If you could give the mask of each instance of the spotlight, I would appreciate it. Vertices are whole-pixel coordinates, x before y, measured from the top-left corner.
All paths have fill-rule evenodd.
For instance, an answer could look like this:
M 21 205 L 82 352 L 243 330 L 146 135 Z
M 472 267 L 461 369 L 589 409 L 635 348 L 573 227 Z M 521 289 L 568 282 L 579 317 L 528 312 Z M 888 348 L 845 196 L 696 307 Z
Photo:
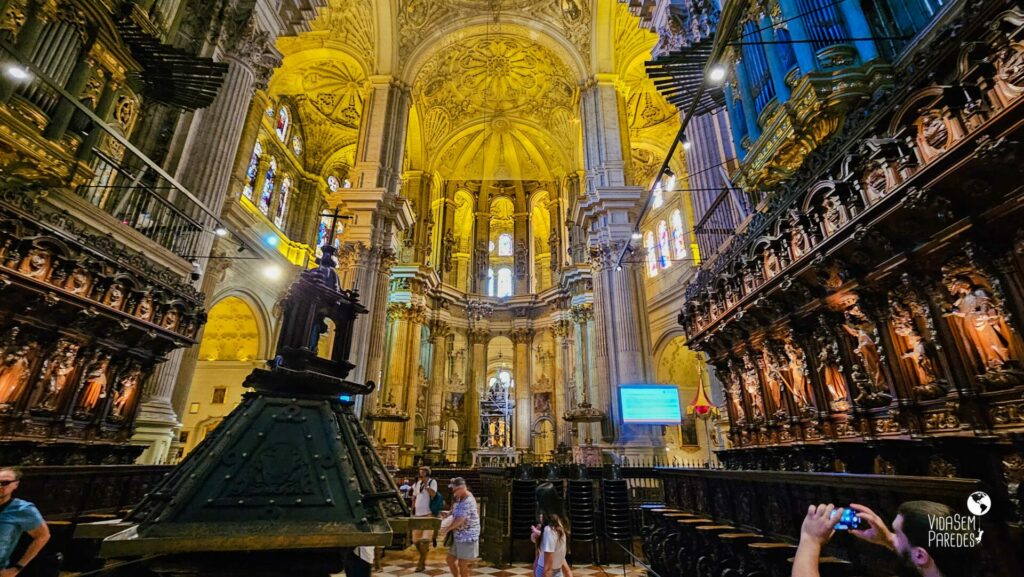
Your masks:
M 615 270 L 617 271 L 621 271 L 622 270 L 622 266 L 621 265 L 617 265 Z
M 684 150 L 689 150 L 691 147 L 691 142 L 684 138 L 682 142 L 682 146 Z
M 219 226 L 214 229 L 214 233 L 219 237 L 223 237 L 227 236 L 228 232 L 226 228 L 222 226 Z
M 26 80 L 30 78 L 30 73 L 26 69 L 16 65 L 10 65 L 6 68 L 5 72 L 8 77 L 14 80 L 21 81 Z
M 263 276 L 269 280 L 277 280 L 281 277 L 282 273 L 281 268 L 277 265 L 272 264 L 266 266 L 263 270 Z
M 203 273 L 203 270 L 198 260 L 191 260 L 192 271 L 190 274 L 190 276 L 193 281 L 198 281 L 201 277 Z
M 634 240 L 640 240 L 642 237 L 641 233 L 637 231 L 632 233 L 631 238 Z
M 263 240 L 266 245 L 270 247 L 275 247 L 279 244 L 279 239 L 276 235 L 272 234 L 267 234 L 269 235 L 264 236 Z
M 708 76 L 709 80 L 713 82 L 719 82 L 723 80 L 726 75 L 726 71 L 724 67 L 720 65 L 716 65 L 710 69 Z

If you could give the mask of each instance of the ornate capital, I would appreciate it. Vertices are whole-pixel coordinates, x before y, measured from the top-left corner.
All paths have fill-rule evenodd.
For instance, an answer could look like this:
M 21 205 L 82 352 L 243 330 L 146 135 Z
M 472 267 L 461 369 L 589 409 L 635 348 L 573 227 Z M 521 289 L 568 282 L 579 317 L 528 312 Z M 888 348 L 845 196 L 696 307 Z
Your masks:
M 471 344 L 486 344 L 490 339 L 490 331 L 481 327 L 472 327 L 467 332 L 467 338 Z
M 272 71 L 281 64 L 283 57 L 274 45 L 275 39 L 273 35 L 258 28 L 252 8 L 245 8 L 235 4 L 228 8 L 220 31 L 219 44 L 227 56 L 253 71 L 255 77 L 254 84 L 257 89 L 266 89 Z
M 576 305 L 571 308 L 571 315 L 574 322 L 581 324 L 583 324 L 593 319 L 594 315 L 593 310 L 593 305 L 589 303 Z
M 451 329 L 449 325 L 442 321 L 434 320 L 429 323 L 430 331 L 429 342 L 432 344 L 437 344 L 444 341 L 451 333 Z
M 425 309 L 423 306 L 403 303 L 389 303 L 387 311 L 388 320 L 406 320 L 412 322 L 422 324 L 425 320 Z
M 514 344 L 528 344 L 532 338 L 534 331 L 531 329 L 520 328 L 512 330 L 509 334 L 509 337 Z
M 563 319 L 555 322 L 552 326 L 551 330 L 556 339 L 563 339 L 568 338 L 571 327 L 571 323 L 567 320 Z

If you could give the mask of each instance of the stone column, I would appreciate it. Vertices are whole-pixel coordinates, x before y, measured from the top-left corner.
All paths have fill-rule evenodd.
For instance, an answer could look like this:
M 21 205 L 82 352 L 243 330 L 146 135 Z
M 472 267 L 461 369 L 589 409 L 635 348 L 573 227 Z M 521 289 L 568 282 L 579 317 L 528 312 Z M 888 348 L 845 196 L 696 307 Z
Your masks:
M 489 253 L 488 248 L 490 229 L 490 212 L 478 211 L 475 215 L 474 240 L 470 248 L 470 291 L 479 294 L 487 294 L 487 273 L 489 266 Z
M 530 266 L 535 252 L 530 238 L 530 216 L 528 212 L 513 214 L 514 262 L 514 275 L 515 279 L 513 295 L 520 295 L 531 293 Z
M 569 435 L 568 424 L 562 418 L 569 409 L 571 394 L 569 390 L 570 376 L 570 365 L 569 361 L 570 349 L 570 321 L 563 319 L 557 320 L 552 328 L 554 339 L 552 386 L 554 393 L 553 417 L 555 425 L 556 447 L 562 442 L 569 443 Z
M 513 330 L 509 336 L 514 345 L 513 360 L 513 374 L 515 381 L 515 448 L 519 453 L 532 452 L 531 442 L 532 438 L 532 377 L 530 364 L 530 356 L 533 330 L 522 328 Z
M 472 348 L 469 363 L 471 374 L 467 386 L 466 401 L 467 449 L 471 451 L 479 449 L 481 434 L 480 407 L 480 388 L 485 384 L 487 376 L 487 350 L 490 337 L 489 331 L 484 328 L 474 327 L 469 330 L 467 336 Z
M 353 188 L 371 189 L 380 188 L 394 194 L 398 192 L 404 153 L 405 138 L 411 101 L 408 87 L 398 80 L 390 76 L 371 76 L 369 80 L 371 87 L 370 95 L 365 104 L 358 139 L 355 163 L 352 169 Z
M 447 324 L 440 322 L 435 322 L 431 324 L 430 341 L 432 348 L 432 357 L 429 394 L 426 419 L 427 428 L 425 446 L 428 453 L 439 454 L 441 447 L 441 437 L 440 432 L 445 390 L 448 379 L 446 372 L 451 334 Z
M 183 185 L 191 191 L 215 214 L 219 214 L 229 193 L 228 185 L 235 162 L 242 131 L 256 85 L 258 68 L 262 70 L 261 77 L 270 73 L 262 57 L 272 49 L 254 27 L 245 27 L 245 33 L 223 39 L 217 59 L 229 64 L 224 83 L 210 107 L 198 112 L 192 129 L 198 132 L 187 150 L 178 174 Z M 194 364 L 187 365 L 190 370 L 182 370 L 184 351 L 178 350 L 170 354 L 168 360 L 158 366 L 152 378 L 152 384 L 142 399 L 133 443 L 150 446 L 139 459 L 140 464 L 164 463 L 171 442 L 180 424 L 171 404 L 171 398 L 176 386 L 190 387 L 194 371 Z M 212 231 L 201 237 L 197 247 L 197 255 L 209 254 L 215 236 Z

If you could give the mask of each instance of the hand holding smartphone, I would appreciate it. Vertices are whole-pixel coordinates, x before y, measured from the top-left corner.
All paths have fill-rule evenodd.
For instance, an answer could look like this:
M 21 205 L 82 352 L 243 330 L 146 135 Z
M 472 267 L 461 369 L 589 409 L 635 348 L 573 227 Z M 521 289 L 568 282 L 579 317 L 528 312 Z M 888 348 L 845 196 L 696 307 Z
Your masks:
M 850 507 L 846 507 L 841 510 L 842 512 L 839 521 L 834 527 L 835 530 L 856 530 L 861 528 L 862 522 L 861 518 L 854 509 Z M 834 518 L 841 511 L 838 509 L 832 511 L 830 518 Z

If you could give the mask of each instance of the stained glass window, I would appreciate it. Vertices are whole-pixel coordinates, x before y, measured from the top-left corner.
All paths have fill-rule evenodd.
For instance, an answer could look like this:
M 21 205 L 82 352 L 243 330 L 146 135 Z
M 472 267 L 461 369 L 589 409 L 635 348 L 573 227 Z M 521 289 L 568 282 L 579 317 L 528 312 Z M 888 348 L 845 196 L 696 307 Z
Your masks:
M 654 237 L 652 233 L 649 231 L 644 234 L 644 243 L 646 250 L 646 256 L 648 268 L 648 275 L 651 277 L 657 276 L 659 270 L 657 257 L 656 253 Z
M 331 175 L 332 176 L 328 176 L 327 181 L 328 187 L 331 192 L 337 191 L 341 187 L 339 179 L 335 176 Z
M 658 208 L 662 206 L 664 201 L 662 188 L 660 182 L 655 188 L 653 192 L 653 207 Z
M 513 292 L 513 276 L 510 268 L 500 268 L 497 272 L 497 283 L 496 296 L 500 298 L 512 296 Z
M 292 139 L 292 149 L 296 156 L 301 156 L 303 149 L 303 144 L 301 139 L 298 135 L 294 135 Z
M 246 169 L 245 184 L 242 192 L 245 198 L 252 200 L 256 183 L 260 157 L 262 154 L 262 145 L 258 140 L 254 146 L 250 161 Z
M 498 236 L 498 256 L 513 256 L 513 242 L 512 235 L 508 233 L 504 233 Z
M 661 268 L 667 268 L 671 265 L 670 254 L 670 246 L 668 230 L 665 221 L 660 221 L 657 228 L 658 234 L 658 246 Z
M 287 107 L 281 106 L 278 112 L 275 130 L 276 134 L 282 143 L 286 141 L 288 131 L 290 127 L 290 113 Z
M 287 176 L 283 178 L 280 191 L 279 199 L 274 217 L 274 224 L 279 228 L 283 228 L 285 212 L 292 182 L 291 178 Z
M 275 185 L 277 166 L 276 159 L 271 157 L 267 171 L 265 175 L 264 184 L 258 204 L 259 210 L 265 214 L 269 214 Z
M 680 210 L 676 209 L 671 213 L 670 220 L 672 245 L 674 258 L 679 259 L 685 258 L 686 254 L 685 245 L 685 240 L 682 219 Z

